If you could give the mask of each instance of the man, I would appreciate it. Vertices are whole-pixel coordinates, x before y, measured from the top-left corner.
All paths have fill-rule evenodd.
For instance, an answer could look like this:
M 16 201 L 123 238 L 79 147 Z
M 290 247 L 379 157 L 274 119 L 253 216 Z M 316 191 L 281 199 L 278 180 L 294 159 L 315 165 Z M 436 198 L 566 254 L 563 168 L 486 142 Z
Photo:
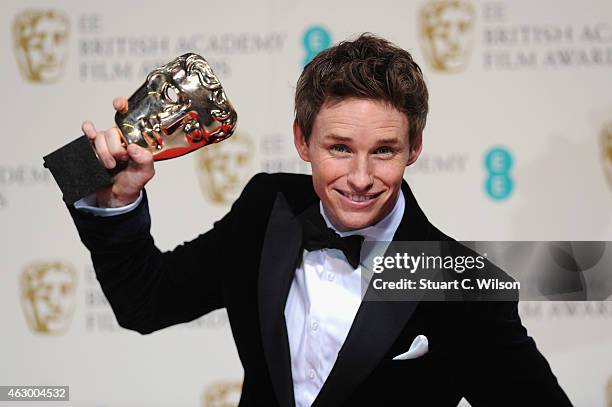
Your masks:
M 146 194 L 140 192 L 154 174 L 151 155 L 133 144 L 123 150 L 116 129 L 98 133 L 88 121 L 82 129 L 92 139 L 105 166 L 113 169 L 116 159 L 131 159 L 129 168 L 117 176 L 114 186 L 97 192 L 98 206 L 121 209 L 70 208 L 83 242 L 90 249 L 97 276 L 121 326 L 144 333 L 191 320 L 220 307 L 226 307 L 244 372 L 241 404 L 263 406 L 413 405 L 455 406 L 463 396 L 474 406 L 519 405 L 570 405 L 549 367 L 522 326 L 514 302 L 486 303 L 399 302 L 361 301 L 361 267 L 346 248 L 347 241 L 444 240 L 450 239 L 428 222 L 403 177 L 404 169 L 419 157 L 428 107 L 428 95 L 422 74 L 409 53 L 373 35 L 363 35 L 354 41 L 344 42 L 319 54 L 303 71 L 296 90 L 296 117 L 293 128 L 295 145 L 300 157 L 312 165 L 312 176 L 284 174 L 258 174 L 250 181 L 228 214 L 209 231 L 167 253 L 160 253 L 150 236 Z M 418 334 L 428 337 L 429 351 L 419 358 L 392 360 L 397 355 L 404 354 Z M 116 99 L 115 108 L 126 109 L 125 99 Z M 330 241 L 342 242 L 344 251 L 337 249 Z M 114 217 L 104 212 L 121 212 Z M 346 238 L 337 237 L 327 227 Z

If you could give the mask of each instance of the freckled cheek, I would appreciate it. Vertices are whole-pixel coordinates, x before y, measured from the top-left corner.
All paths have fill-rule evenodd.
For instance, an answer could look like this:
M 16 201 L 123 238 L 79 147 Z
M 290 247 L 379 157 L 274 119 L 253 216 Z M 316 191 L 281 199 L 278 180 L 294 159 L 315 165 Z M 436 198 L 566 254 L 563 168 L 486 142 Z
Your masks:
M 315 169 L 313 165 L 313 175 L 316 171 L 319 179 L 327 184 L 332 183 L 336 181 L 344 176 L 348 174 L 348 170 L 349 166 L 344 162 L 336 160 L 324 160 L 326 161 L 319 162 Z
M 382 182 L 386 185 L 391 186 L 401 184 L 403 177 L 405 166 L 398 163 L 381 163 L 374 167 L 375 178 Z

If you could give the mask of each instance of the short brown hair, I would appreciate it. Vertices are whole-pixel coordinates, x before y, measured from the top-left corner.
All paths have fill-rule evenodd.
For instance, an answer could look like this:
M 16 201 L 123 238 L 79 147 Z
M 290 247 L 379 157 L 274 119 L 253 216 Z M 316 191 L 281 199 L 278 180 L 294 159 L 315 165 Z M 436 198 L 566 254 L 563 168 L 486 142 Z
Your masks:
M 415 148 L 420 144 L 428 110 L 428 93 L 421 69 L 413 60 L 409 52 L 400 48 L 386 40 L 369 33 L 364 33 L 353 41 L 344 41 L 319 53 L 311 62 L 306 65 L 297 83 L 295 99 L 295 109 L 296 121 L 306 141 L 309 141 L 315 118 L 323 104 L 354 97 L 382 101 L 388 103 L 399 111 L 407 115 L 409 126 L 409 141 L 411 148 Z

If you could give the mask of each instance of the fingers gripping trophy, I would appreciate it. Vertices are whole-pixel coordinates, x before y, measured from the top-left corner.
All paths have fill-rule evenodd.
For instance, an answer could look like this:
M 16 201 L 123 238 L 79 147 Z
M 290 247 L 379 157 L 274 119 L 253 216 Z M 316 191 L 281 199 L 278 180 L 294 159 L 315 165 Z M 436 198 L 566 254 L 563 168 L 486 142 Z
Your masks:
M 50 170 L 63 193 L 64 201 L 70 204 L 95 192 L 99 205 L 109 207 L 125 205 L 135 201 L 142 188 L 154 175 L 153 162 L 178 157 L 205 146 L 222 141 L 231 136 L 236 128 L 237 114 L 228 99 L 220 82 L 205 59 L 196 54 L 191 53 L 180 56 L 149 74 L 144 84 L 128 99 L 116 98 L 113 103 L 117 112 L 115 116 L 116 127 L 98 132 L 90 121 L 83 122 L 82 129 L 85 135 L 44 157 L 44 165 Z

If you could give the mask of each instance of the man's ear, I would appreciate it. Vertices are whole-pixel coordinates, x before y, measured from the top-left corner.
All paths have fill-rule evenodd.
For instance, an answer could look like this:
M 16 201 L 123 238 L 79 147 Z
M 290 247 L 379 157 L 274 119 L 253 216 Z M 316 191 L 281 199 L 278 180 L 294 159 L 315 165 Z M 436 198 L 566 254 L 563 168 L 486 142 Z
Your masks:
M 421 153 L 423 147 L 422 138 L 419 138 L 418 143 L 416 146 L 410 146 L 410 150 L 408 162 L 407 162 L 406 166 L 410 166 L 411 165 L 417 160 Z
M 294 120 L 293 125 L 294 144 L 298 153 L 302 160 L 307 161 L 305 162 L 310 162 L 309 150 L 308 145 L 301 130 L 299 124 L 298 126 L 297 120 Z

